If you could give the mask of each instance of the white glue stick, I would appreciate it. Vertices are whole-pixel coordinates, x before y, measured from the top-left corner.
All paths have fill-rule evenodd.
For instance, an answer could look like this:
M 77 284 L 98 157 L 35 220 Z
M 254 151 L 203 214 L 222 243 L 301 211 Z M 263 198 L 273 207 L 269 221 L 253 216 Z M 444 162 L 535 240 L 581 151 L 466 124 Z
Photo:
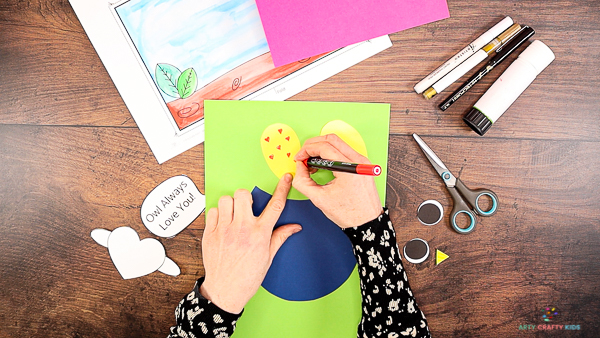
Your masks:
M 463 117 L 463 121 L 477 133 L 483 136 L 492 125 L 517 99 L 521 94 L 534 80 L 555 58 L 555 56 L 551 49 L 539 40 L 535 40 L 527 47 L 475 104 L 469 113 Z

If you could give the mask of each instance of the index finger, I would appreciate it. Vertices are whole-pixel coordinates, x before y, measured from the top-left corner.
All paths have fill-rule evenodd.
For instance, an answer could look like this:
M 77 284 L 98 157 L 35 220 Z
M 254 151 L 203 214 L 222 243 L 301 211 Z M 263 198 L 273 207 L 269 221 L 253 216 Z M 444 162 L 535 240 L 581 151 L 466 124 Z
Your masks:
M 285 206 L 288 194 L 291 187 L 292 175 L 287 173 L 282 176 L 269 202 L 259 217 L 259 222 L 261 225 L 268 226 L 272 229 L 275 225 L 281 214 Z

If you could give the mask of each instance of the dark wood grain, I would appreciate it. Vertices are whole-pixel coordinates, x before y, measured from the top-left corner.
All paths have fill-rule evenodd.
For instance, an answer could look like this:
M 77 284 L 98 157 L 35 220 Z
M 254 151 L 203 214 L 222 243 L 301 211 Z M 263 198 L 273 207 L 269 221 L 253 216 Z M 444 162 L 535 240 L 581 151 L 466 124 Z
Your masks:
M 0 240 L 2 259 L 1 299 L 9 305 L 0 307 L 3 330 L 15 336 L 23 329 L 33 335 L 54 332 L 53 336 L 109 337 L 116 336 L 165 336 L 169 325 L 173 324 L 173 307 L 202 274 L 200 244 L 203 225 L 201 217 L 174 240 L 162 240 L 169 256 L 182 267 L 183 274 L 176 279 L 157 273 L 144 278 L 123 281 L 113 267 L 106 249 L 96 244 L 89 236 L 91 230 L 97 228 L 113 229 L 120 226 L 131 226 L 144 238 L 150 236 L 140 221 L 140 207 L 144 198 L 157 184 L 174 175 L 187 174 L 203 191 L 203 146 L 195 148 L 186 155 L 162 165 L 157 164 L 137 129 L 80 127 L 0 126 L 0 160 L 2 164 L 3 183 L 0 187 L 0 222 L 4 230 Z
M 449 1 L 451 18 L 391 35 L 395 46 L 293 97 L 297 100 L 392 103 L 392 110 L 387 201 L 398 235 L 399 246 L 418 236 L 451 256 L 437 267 L 432 258 L 420 265 L 406 264 L 411 284 L 435 337 L 597 337 L 600 326 L 600 206 L 600 97 L 598 93 L 600 1 Z M 132 280 L 121 280 L 106 251 L 89 237 L 91 229 L 131 226 L 144 238 L 153 237 L 140 222 L 140 206 L 145 196 L 159 183 L 172 176 L 186 174 L 204 191 L 204 161 L 202 144 L 162 165 L 157 164 L 70 6 L 67 0 L 3 0 L 0 4 L 0 266 L 0 337 L 164 337 L 172 324 L 175 305 L 203 273 L 200 241 L 204 225 L 203 216 L 172 240 L 160 239 L 169 255 L 183 270 L 177 279 L 158 273 Z M 443 93 L 428 102 L 413 92 L 412 85 L 501 18 L 510 14 L 518 22 L 536 28 L 536 38 L 551 46 L 557 57 L 482 139 L 462 124 L 461 117 L 516 56 L 501 65 L 445 113 L 435 108 L 447 94 Z M 451 231 L 447 220 L 451 207 L 451 198 L 409 134 L 417 131 L 458 177 L 470 188 L 486 187 L 495 191 L 500 199 L 500 209 L 492 218 L 480 218 L 476 231 L 466 236 Z M 522 331 L 518 325 L 540 325 L 540 308 L 550 305 L 560 308 L 559 324 L 581 325 L 581 331 Z M 417 206 L 426 199 L 437 199 L 445 208 L 444 220 L 433 227 L 421 225 L 415 217 Z
M 533 141 L 512 140 L 503 142 L 504 146 L 498 150 L 498 141 L 491 139 L 475 142 L 471 139 L 423 137 L 451 169 L 471 188 L 486 187 L 496 192 L 500 199 L 499 211 L 492 218 L 480 218 L 475 232 L 469 235 L 459 235 L 449 228 L 448 219 L 451 208 L 451 200 L 442 183 L 410 137 L 394 137 L 390 143 L 390 149 L 405 149 L 390 155 L 390 177 L 387 199 L 396 228 L 400 245 L 415 237 L 427 239 L 432 249 L 437 248 L 450 255 L 450 259 L 436 266 L 433 259 L 420 265 L 406 264 L 417 298 L 428 315 L 432 331 L 439 337 L 510 337 L 518 335 L 518 324 L 539 323 L 539 310 L 552 303 L 561 308 L 563 323 L 585 323 L 586 329 L 597 328 L 594 311 L 600 306 L 600 300 L 597 296 L 600 263 L 592 258 L 597 252 L 596 244 L 600 230 L 600 210 L 597 205 L 600 181 L 592 171 L 600 166 L 600 149 L 589 142 Z M 444 221 L 432 227 L 421 225 L 415 217 L 418 204 L 429 199 L 439 200 L 445 209 Z

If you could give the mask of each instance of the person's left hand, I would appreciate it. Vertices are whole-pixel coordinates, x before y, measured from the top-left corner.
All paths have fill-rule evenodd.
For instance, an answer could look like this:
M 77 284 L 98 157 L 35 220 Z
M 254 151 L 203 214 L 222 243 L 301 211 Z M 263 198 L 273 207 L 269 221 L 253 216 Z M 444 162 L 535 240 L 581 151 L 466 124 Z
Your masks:
M 287 238 L 301 230 L 301 226 L 297 224 L 289 224 L 273 229 L 284 208 L 293 177 L 289 174 L 285 174 L 280 180 L 272 197 L 265 209 L 259 217 L 254 216 L 252 210 L 252 196 L 248 190 L 237 190 L 232 199 L 229 195 L 221 197 L 218 203 L 218 208 L 213 208 L 208 211 L 202 242 L 202 250 L 205 273 L 205 280 L 200 289 L 201 294 L 223 310 L 236 314 L 240 313 L 248 301 L 256 292 L 262 283 L 276 253 Z

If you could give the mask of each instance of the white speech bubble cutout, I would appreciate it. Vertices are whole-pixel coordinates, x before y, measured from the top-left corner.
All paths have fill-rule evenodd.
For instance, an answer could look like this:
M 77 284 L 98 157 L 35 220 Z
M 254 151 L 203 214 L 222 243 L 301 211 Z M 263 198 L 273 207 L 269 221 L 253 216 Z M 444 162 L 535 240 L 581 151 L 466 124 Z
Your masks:
M 124 279 L 129 279 L 143 276 L 158 270 L 166 275 L 177 276 L 182 272 L 176 263 L 166 256 L 164 248 L 161 243 L 154 239 L 145 239 L 140 241 L 139 237 L 134 229 L 127 227 L 121 227 L 116 229 L 112 232 L 105 229 L 93 229 L 90 236 L 100 245 L 109 249 L 109 253 L 114 265 Z M 157 268 L 157 266 L 161 260 L 162 264 Z
M 205 209 L 205 197 L 198 189 L 189 177 L 183 175 L 168 178 L 151 191 L 144 200 L 141 207 L 141 218 L 143 223 L 149 231 L 157 236 L 168 238 L 173 237 L 190 225 Z

